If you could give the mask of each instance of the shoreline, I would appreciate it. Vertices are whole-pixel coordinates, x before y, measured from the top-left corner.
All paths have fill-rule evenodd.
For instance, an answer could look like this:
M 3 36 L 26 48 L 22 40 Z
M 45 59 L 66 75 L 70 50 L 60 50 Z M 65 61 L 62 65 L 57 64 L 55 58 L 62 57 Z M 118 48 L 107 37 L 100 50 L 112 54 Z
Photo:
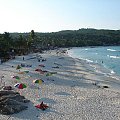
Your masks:
M 110 45 L 109 47 L 108 45 L 106 49 L 104 46 L 101 46 L 99 50 L 99 47 L 93 47 L 95 48 L 87 47 L 73 47 L 73 50 L 68 50 L 68 52 L 70 55 L 70 56 L 75 58 L 77 57 L 88 62 L 89 63 L 98 65 L 97 64 L 99 65 L 97 66 L 103 66 L 100 68 L 105 68 L 103 69 L 107 71 L 103 71 L 108 73 L 109 73 L 109 74 L 118 76 L 118 79 L 120 79 L 120 73 L 118 67 L 119 69 L 119 49 L 117 47 L 119 46 L 112 46 L 110 49 Z M 81 55 L 79 57 L 79 54 L 81 51 Z M 89 55 L 86 54 L 88 53 Z M 78 56 L 76 56 L 77 54 Z M 95 56 L 95 60 L 94 58 Z M 82 49 L 79 49 L 80 48 Z
M 113 74 L 109 73 L 109 71 L 107 72 L 106 68 L 103 68 L 105 67 L 96 63 L 90 63 L 85 60 L 78 58 L 72 58 L 77 60 L 76 61 L 79 63 L 77 64 L 81 63 L 85 65 L 85 68 L 88 68 L 88 72 L 92 71 L 91 72 L 91 74 L 90 74 L 86 77 L 83 79 L 87 79 L 91 80 L 91 83 L 92 81 L 94 85 L 94 81 L 96 85 L 97 83 L 99 87 L 100 84 L 100 86 L 104 85 L 108 85 L 113 91 L 120 92 L 120 76 L 116 75 L 118 74 Z M 97 66 L 99 70 L 100 69 L 102 71 L 97 70 Z M 105 73 L 104 71 L 105 69 Z M 102 79 L 104 80 L 101 80 Z
M 47 51 L 42 54 L 40 53 L 41 56 L 47 60 L 39 63 L 36 58 L 34 60 L 29 58 L 34 58 L 36 54 L 30 54 L 24 57 L 25 60 L 21 60 L 23 56 L 18 56 L 15 60 L 11 60 L 7 62 L 0 66 L 0 75 L 4 75 L 4 81 L 6 81 L 6 85 L 14 86 L 15 82 L 11 77 L 13 75 L 19 75 L 21 79 L 19 82 L 23 82 L 27 84 L 27 88 L 21 90 L 22 95 L 26 97 L 27 99 L 31 101 L 28 105 L 28 110 L 23 111 L 17 114 L 14 114 L 10 116 L 9 120 L 50 120 L 54 119 L 55 120 L 62 120 L 60 119 L 68 120 L 66 119 L 73 120 L 80 120 L 89 119 L 87 120 L 112 119 L 117 120 L 120 118 L 119 114 L 120 108 L 120 92 L 114 89 L 115 85 L 119 83 L 114 81 L 115 80 L 97 73 L 88 67 L 87 63 L 85 61 L 79 60 L 72 58 L 65 53 L 61 53 L 61 49 L 59 54 L 56 54 L 56 50 Z M 16 70 L 16 66 L 22 63 L 32 65 L 32 67 L 24 67 L 20 69 L 21 72 L 27 70 L 30 72 L 26 74 L 18 74 L 19 70 Z M 49 107 L 47 110 L 43 111 L 35 108 L 35 105 L 40 103 L 41 101 L 45 102 Z M 39 74 L 34 70 L 38 68 L 42 68 L 40 69 L 45 70 L 56 73 L 50 76 L 47 76 L 43 74 Z M 45 81 L 40 85 L 33 84 L 33 80 L 40 78 Z M 0 115 L 1 120 L 6 120 L 9 116 L 4 115 Z M 39 64 L 44 64 L 45 66 L 44 68 L 40 67 Z M 104 88 L 103 86 L 108 86 L 108 88 Z M 37 98 L 36 94 L 40 95 Z M 15 90 L 19 90 L 16 87 Z

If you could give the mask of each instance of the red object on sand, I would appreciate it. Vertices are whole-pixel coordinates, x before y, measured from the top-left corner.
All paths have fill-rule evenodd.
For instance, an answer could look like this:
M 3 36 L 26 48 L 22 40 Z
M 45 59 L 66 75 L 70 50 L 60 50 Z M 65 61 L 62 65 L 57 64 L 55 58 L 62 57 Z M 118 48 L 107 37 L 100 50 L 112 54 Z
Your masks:
M 47 105 L 43 103 L 43 102 L 42 100 L 41 104 L 36 105 L 35 107 L 43 110 L 47 109 L 49 107 Z
M 41 67 L 46 67 L 42 64 L 38 65 Z
M 21 83 L 18 83 L 14 85 L 16 87 L 20 89 L 23 89 L 27 87 L 25 84 Z
M 46 73 L 40 69 L 36 69 L 35 71 L 40 72 L 42 74 Z

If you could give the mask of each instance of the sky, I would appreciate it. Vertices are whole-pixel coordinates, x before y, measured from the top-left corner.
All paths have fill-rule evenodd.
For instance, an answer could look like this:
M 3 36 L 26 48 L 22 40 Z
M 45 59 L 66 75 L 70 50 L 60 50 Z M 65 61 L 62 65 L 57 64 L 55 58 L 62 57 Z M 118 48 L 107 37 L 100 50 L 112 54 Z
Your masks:
M 36 32 L 55 32 L 63 30 L 77 30 L 83 28 L 107 29 L 111 29 L 116 30 L 120 29 L 120 0 L 0 0 L 0 33 L 9 32 L 31 32 L 29 31 L 33 30 Z

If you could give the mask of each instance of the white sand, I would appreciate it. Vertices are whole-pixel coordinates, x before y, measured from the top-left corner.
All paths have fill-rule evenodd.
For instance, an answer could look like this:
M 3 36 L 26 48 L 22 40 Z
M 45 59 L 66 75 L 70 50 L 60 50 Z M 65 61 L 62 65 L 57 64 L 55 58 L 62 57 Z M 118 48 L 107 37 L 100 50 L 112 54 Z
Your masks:
M 30 100 L 30 103 L 27 103 L 28 109 L 16 114 L 10 116 L 4 115 L 0 115 L 0 120 L 8 120 L 6 119 L 13 120 L 120 120 L 120 80 L 116 81 L 112 78 L 107 76 L 106 77 L 101 74 L 96 72 L 92 69 L 90 67 L 85 61 L 74 59 L 64 54 L 59 54 L 57 55 L 55 51 L 48 51 L 45 53 L 40 55 L 48 61 L 38 62 L 37 59 L 28 59 L 35 57 L 37 54 L 30 54 L 26 56 L 24 62 L 22 59 L 23 56 L 18 56 L 15 60 L 11 60 L 7 62 L 0 65 L 0 76 L 4 76 L 3 81 L 7 85 L 11 85 L 13 88 L 16 81 L 24 83 L 27 85 L 27 88 L 20 90 L 16 89 L 14 90 L 18 91 L 28 99 Z M 23 74 L 18 74 L 19 70 L 16 70 L 16 66 L 21 63 L 25 63 L 27 65 L 32 63 L 32 67 L 22 67 L 21 71 L 29 70 L 29 73 Z M 53 72 L 57 72 L 58 73 L 51 76 L 46 76 L 38 73 L 34 70 L 37 68 L 41 68 L 41 69 Z M 42 101 L 50 107 L 44 111 L 33 107 Z M 45 81 L 41 85 L 33 84 L 33 79 L 41 79 Z M 14 75 L 18 75 L 22 79 L 16 80 L 10 77 Z M 38 64 L 43 64 L 46 66 L 43 68 L 39 67 Z M 109 86 L 109 88 L 102 88 L 103 84 Z M 51 68 L 58 66 L 60 68 Z M 97 83 L 97 86 L 92 84 Z

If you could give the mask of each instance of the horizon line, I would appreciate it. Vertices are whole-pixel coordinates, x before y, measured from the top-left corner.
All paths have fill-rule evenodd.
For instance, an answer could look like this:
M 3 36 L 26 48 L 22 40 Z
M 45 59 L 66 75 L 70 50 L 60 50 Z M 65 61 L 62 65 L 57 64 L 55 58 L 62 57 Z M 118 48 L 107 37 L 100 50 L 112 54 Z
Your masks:
M 33 28 L 32 31 L 33 29 L 35 33 L 53 33 L 65 31 L 77 31 L 83 29 L 87 29 L 100 30 L 108 30 L 113 31 L 111 30 L 115 31 L 119 31 L 120 29 L 114 29 L 100 28 L 101 29 L 95 28 L 82 28 L 78 29 L 68 29 L 56 31 L 46 32 L 35 31 Z M 31 30 L 28 32 L 29 31 L 21 32 L 16 32 L 18 31 L 14 32 L 11 32 L 5 31 L 2 33 L 0 31 L 0 34 L 3 34 L 6 32 L 10 33 L 30 33 L 31 31 Z

